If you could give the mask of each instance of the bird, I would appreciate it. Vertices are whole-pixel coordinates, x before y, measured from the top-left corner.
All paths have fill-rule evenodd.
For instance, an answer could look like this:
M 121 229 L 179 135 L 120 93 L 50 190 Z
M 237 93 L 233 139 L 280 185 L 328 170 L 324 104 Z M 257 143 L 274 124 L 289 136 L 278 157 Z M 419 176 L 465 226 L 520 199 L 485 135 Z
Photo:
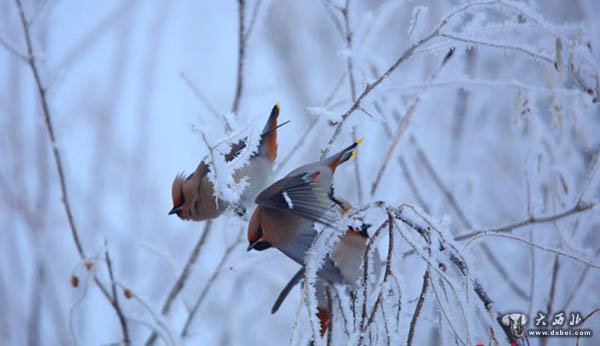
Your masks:
M 360 223 L 360 227 L 349 226 L 345 233 L 331 251 L 329 257 L 333 263 L 340 271 L 348 291 L 352 294 L 357 290 L 357 283 L 363 273 L 361 266 L 364 261 L 364 256 L 366 252 L 369 237 L 368 230 L 371 225 L 358 220 Z M 327 288 L 329 284 L 323 277 L 317 276 L 315 286 L 317 301 L 317 310 L 316 314 L 320 324 L 320 335 L 323 336 L 327 331 L 329 326 L 331 315 L 329 308 L 329 302 L 332 297 L 328 297 Z M 305 269 L 302 266 L 284 287 L 278 296 L 271 310 L 272 315 L 276 313 L 293 287 L 301 281 L 304 276 Z M 381 270 L 383 263 L 375 249 L 372 262 L 372 270 L 376 277 L 372 282 L 376 282 Z M 347 213 L 353 208 L 348 202 L 338 197 L 338 213 L 343 214 Z
M 168 215 L 176 214 L 182 220 L 200 221 L 217 218 L 230 204 L 214 196 L 214 185 L 208 178 L 209 166 L 205 161 L 201 161 L 194 172 L 186 177 L 183 173 L 177 174 L 172 184 L 172 198 L 173 206 Z M 256 196 L 270 181 L 273 166 L 277 156 L 277 129 L 288 122 L 278 125 L 278 118 L 281 108 L 277 102 L 273 107 L 262 132 L 257 151 L 250 159 L 248 164 L 235 173 L 236 181 L 245 176 L 248 177 L 248 185 L 242 194 L 238 203 L 233 206 L 238 214 L 244 214 L 246 209 L 251 207 Z M 226 162 L 231 161 L 246 148 L 246 142 L 242 140 L 234 145 L 225 157 Z
M 335 224 L 339 217 L 333 208 L 339 202 L 333 195 L 333 176 L 338 166 L 356 155 L 356 147 L 362 142 L 362 138 L 337 153 L 320 161 L 304 165 L 293 170 L 284 177 L 268 187 L 257 196 L 255 201 L 257 205 L 250 219 L 247 235 L 249 244 L 247 250 L 263 251 L 273 246 L 295 261 L 300 264 L 304 264 L 304 258 L 317 233 L 312 227 L 313 222 L 319 222 L 331 226 Z M 334 271 L 324 275 L 332 275 L 329 281 L 338 281 L 341 277 Z M 325 269 L 330 264 L 325 263 Z

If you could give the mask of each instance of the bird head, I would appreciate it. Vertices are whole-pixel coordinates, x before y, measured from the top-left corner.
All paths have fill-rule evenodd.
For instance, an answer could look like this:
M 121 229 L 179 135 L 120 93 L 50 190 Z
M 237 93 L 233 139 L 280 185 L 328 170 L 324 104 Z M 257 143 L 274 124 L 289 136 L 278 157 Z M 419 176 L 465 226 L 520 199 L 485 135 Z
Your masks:
M 251 217 L 249 224 L 248 231 L 247 235 L 249 244 L 246 251 L 249 251 L 253 249 L 258 251 L 262 251 L 272 247 L 272 245 L 265 235 L 260 221 L 261 207 L 257 207 Z
M 189 203 L 185 203 L 187 202 L 184 192 L 184 187 L 185 177 L 183 173 L 179 173 L 175 178 L 172 184 L 172 194 L 173 206 L 171 210 L 169 211 L 169 215 L 175 214 L 182 219 L 186 219 L 189 209 Z

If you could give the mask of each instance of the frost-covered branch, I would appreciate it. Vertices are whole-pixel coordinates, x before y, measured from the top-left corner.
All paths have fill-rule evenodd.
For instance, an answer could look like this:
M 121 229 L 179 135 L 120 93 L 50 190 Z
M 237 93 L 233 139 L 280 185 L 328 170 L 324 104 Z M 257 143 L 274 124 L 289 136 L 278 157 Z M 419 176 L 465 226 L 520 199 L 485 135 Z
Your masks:
M 581 263 L 588 265 L 588 266 L 596 269 L 600 269 L 600 264 L 596 264 L 588 260 L 579 257 L 561 250 L 555 249 L 550 248 L 530 241 L 524 238 L 516 236 L 511 234 L 494 232 L 485 232 L 477 235 L 469 239 L 465 245 L 465 248 L 475 241 L 485 237 L 497 237 L 510 239 L 518 241 L 539 249 L 545 251 L 574 260 Z
M 425 86 L 408 106 L 404 115 L 399 123 L 398 128 L 390 145 L 387 150 L 386 155 L 379 170 L 371 187 L 371 196 L 375 193 L 385 170 L 386 170 L 388 163 L 392 157 L 393 153 L 399 142 L 405 132 L 416 109 L 419 104 L 422 97 L 427 92 L 428 88 Z M 452 57 L 455 49 L 450 49 L 449 51 L 443 59 L 441 65 L 428 77 L 427 83 L 429 83 L 437 78 L 438 75 L 451 57 Z
M 425 296 L 426 296 L 430 278 L 429 279 L 430 274 L 429 270 L 426 270 L 423 276 L 423 281 L 422 286 L 414 312 L 410 323 L 408 335 L 406 345 L 411 346 L 413 341 L 416 325 L 421 311 L 425 300 Z
M 201 250 L 206 242 L 208 236 L 211 232 L 212 220 L 208 220 L 205 224 L 202 234 L 193 249 L 181 273 L 173 286 L 169 292 L 165 300 L 161 309 L 161 315 L 167 315 L 170 311 L 172 304 L 179 294 L 189 279 L 192 269 L 197 260 Z M 154 331 L 145 343 L 147 346 L 155 344 L 158 334 Z
M 461 240 L 470 239 L 485 234 L 494 234 L 510 232 L 516 229 L 532 225 L 553 222 L 593 209 L 598 204 L 595 202 L 588 203 L 584 202 L 580 202 L 573 207 L 562 212 L 546 216 L 531 216 L 525 219 L 508 225 L 477 230 L 455 237 L 454 240 Z

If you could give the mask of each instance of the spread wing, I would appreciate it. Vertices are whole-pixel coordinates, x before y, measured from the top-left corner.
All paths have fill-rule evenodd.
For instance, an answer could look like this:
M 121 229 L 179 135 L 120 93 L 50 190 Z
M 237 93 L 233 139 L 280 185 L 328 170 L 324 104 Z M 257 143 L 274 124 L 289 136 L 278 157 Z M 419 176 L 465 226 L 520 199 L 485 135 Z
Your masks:
M 286 177 L 276 182 L 259 194 L 255 201 L 259 205 L 275 209 L 288 210 L 295 214 L 316 222 L 322 223 L 330 226 L 335 225 L 339 218 L 334 209 L 334 204 L 326 190 L 316 182 L 316 178 L 319 173 L 304 173 Z

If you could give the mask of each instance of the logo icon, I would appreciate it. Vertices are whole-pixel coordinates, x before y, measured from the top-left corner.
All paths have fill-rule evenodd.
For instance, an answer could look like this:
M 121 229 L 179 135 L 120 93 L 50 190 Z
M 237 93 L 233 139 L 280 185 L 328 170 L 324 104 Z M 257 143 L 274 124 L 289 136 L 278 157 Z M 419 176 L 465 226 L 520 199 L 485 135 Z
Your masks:
M 507 314 L 502 317 L 501 320 L 502 325 L 509 328 L 513 336 L 518 339 L 522 337 L 525 331 L 524 327 L 527 323 L 527 318 L 524 314 L 516 313 Z

